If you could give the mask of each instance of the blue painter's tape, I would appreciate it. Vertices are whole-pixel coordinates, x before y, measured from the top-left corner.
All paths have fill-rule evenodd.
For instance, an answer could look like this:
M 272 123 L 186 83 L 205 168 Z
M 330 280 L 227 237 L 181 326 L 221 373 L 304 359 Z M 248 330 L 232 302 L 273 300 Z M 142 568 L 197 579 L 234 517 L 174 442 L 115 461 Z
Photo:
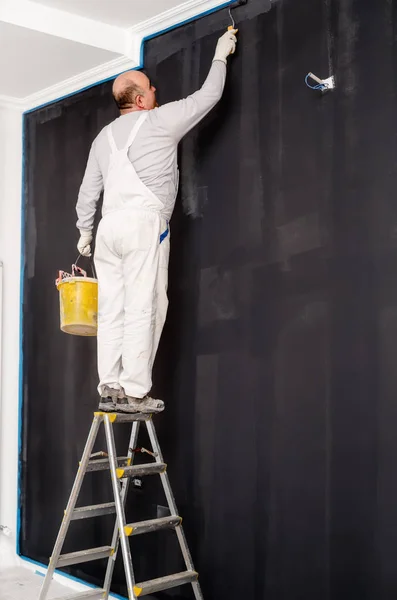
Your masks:
M 20 249 L 21 253 L 20 262 L 20 304 L 19 327 L 19 380 L 18 403 L 18 471 L 17 510 L 16 537 L 16 553 L 20 556 L 21 509 L 21 505 L 22 489 L 21 491 L 23 439 L 22 433 L 23 401 L 23 316 L 24 294 L 25 255 L 25 196 L 24 192 L 25 184 L 25 117 L 22 115 L 22 149 L 21 202 L 21 236 Z
M 55 572 L 59 575 L 66 578 L 90 588 L 91 589 L 101 589 L 94 585 L 61 571 L 56 570 Z M 29 558 L 22 556 L 19 557 L 26 562 L 34 565 L 39 566 L 47 570 L 47 566 L 39 562 Z M 129 600 L 125 597 L 114 593 L 111 593 L 111 597 L 120 600 Z M 46 575 L 37 571 L 38 574 L 45 576 Z
M 36 570 L 35 573 L 37 575 L 42 576 L 40 577 L 45 577 L 45 574 L 40 571 Z

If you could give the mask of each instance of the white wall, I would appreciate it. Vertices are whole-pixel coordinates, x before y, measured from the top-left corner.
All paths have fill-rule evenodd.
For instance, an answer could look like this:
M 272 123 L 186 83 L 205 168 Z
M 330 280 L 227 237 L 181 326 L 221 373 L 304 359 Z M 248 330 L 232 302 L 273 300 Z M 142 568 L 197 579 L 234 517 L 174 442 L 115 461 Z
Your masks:
M 3 308 L 2 331 L 2 361 L 0 389 L 0 524 L 11 528 L 11 537 L 6 537 L 0 530 L 0 565 L 5 566 L 18 564 L 16 549 L 17 496 L 18 484 L 18 411 L 19 389 L 19 359 L 20 279 L 21 201 L 22 143 L 22 116 L 19 110 L 0 108 L 0 260 L 3 264 Z

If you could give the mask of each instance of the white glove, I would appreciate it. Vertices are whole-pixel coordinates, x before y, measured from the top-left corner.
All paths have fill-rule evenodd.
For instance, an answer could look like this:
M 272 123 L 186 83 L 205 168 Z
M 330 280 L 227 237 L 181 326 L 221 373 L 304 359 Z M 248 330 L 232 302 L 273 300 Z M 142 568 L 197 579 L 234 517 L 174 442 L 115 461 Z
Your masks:
M 82 231 L 81 229 L 80 233 L 80 237 L 79 241 L 77 245 L 77 248 L 80 254 L 85 257 L 90 257 L 91 255 L 91 243 L 93 238 L 92 233 L 91 231 Z
M 227 64 L 227 58 L 230 54 L 234 54 L 236 48 L 237 40 L 236 36 L 237 30 L 232 28 L 219 38 L 215 52 L 214 56 L 213 61 L 219 60 Z

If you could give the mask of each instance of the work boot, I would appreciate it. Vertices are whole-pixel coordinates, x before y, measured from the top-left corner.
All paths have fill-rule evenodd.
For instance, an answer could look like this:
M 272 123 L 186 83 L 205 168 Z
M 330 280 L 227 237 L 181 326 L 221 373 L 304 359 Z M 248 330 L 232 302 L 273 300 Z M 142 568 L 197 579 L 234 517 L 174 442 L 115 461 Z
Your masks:
M 120 391 L 106 386 L 105 385 L 101 394 L 101 397 L 99 405 L 99 411 L 104 412 L 114 412 L 116 409 L 116 402 L 119 392 Z
M 118 395 L 116 402 L 116 409 L 118 412 L 129 413 L 142 413 L 149 414 L 162 412 L 164 409 L 164 402 L 158 399 L 154 399 L 148 396 L 141 398 L 132 397 L 125 394 L 124 390 L 121 390 Z

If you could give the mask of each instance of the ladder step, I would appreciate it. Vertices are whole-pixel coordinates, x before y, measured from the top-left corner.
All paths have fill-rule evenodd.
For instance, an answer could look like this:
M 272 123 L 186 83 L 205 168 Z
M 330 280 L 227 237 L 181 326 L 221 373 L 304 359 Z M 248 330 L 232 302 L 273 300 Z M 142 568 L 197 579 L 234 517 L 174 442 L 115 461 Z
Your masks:
M 105 590 L 103 589 L 96 589 L 86 592 L 74 593 L 73 595 L 63 596 L 60 598 L 54 600 L 89 600 L 87 599 L 95 600 L 99 600 L 103 599 Z
M 86 472 L 100 471 L 109 470 L 110 466 L 108 457 L 103 459 L 89 460 L 87 467 Z M 118 462 L 118 467 L 124 468 L 123 467 L 129 466 L 131 460 L 127 457 L 118 457 L 117 462 Z
M 142 583 L 136 584 L 134 587 L 134 594 L 138 597 L 179 586 L 197 581 L 198 577 L 198 573 L 194 571 L 186 571 L 180 573 L 147 581 Z
M 152 415 L 148 413 L 134 413 L 130 414 L 122 413 L 112 413 L 98 412 L 94 412 L 95 416 L 105 417 L 105 416 L 109 417 L 110 423 L 130 423 L 136 421 L 147 421 L 151 419 Z
M 178 516 L 171 516 L 167 517 L 144 521 L 128 524 L 124 527 L 125 534 L 128 536 L 133 536 L 148 533 L 165 529 L 172 529 L 180 525 L 182 521 L 182 518 Z
M 76 508 L 74 510 L 71 517 L 71 520 L 76 520 L 90 518 L 112 514 L 116 513 L 114 501 L 109 503 L 106 503 Z
M 166 463 L 155 463 L 151 463 L 138 465 L 122 468 L 117 468 L 117 475 L 119 479 L 128 477 L 132 477 L 145 475 L 158 474 L 165 472 L 167 467 Z
M 114 549 L 109 546 L 104 546 L 102 547 L 94 548 L 76 552 L 60 555 L 58 560 L 57 567 L 62 567 L 70 565 L 82 563 L 109 557 L 114 553 Z

